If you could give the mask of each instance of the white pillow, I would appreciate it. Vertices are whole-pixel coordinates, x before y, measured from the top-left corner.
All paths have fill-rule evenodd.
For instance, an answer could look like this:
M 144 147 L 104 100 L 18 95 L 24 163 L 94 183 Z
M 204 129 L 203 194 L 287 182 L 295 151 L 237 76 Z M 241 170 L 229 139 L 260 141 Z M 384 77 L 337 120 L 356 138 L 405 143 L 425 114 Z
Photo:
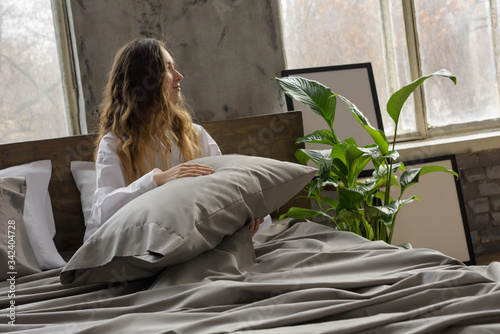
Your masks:
M 93 196 L 95 191 L 96 185 L 96 180 L 95 165 L 93 162 L 85 161 L 71 161 L 70 166 L 71 171 L 76 184 L 78 189 L 79 189 L 83 214 L 86 227 L 87 223 L 91 216 L 92 212 L 92 208 Z
M 62 267 L 66 264 L 58 252 L 53 241 L 55 233 L 55 226 L 48 189 L 48 186 L 52 170 L 51 160 L 41 160 L 0 170 L 0 177 L 25 177 L 27 188 L 23 216 L 29 240 L 38 262 L 41 269 L 44 270 Z
M 26 231 L 23 216 L 23 209 L 25 200 L 26 184 L 24 178 L 14 177 L 0 177 L 0 237 L 2 241 L 0 244 L 0 267 L 6 271 L 0 271 L 0 281 L 6 281 L 9 277 L 8 272 L 12 271 L 16 272 L 17 277 L 21 277 L 36 273 L 41 272 L 39 265 L 34 253 Z M 10 257 L 13 250 L 11 240 L 15 240 L 15 268 L 11 268 Z

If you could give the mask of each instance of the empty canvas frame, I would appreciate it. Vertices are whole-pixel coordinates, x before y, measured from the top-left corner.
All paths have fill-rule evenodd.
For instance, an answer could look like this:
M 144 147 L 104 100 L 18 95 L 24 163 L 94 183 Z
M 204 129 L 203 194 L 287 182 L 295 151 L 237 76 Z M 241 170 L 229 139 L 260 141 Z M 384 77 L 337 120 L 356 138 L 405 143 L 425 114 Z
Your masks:
M 358 108 L 368 119 L 373 127 L 383 130 L 383 126 L 377 94 L 371 64 L 368 63 L 355 64 L 286 70 L 282 72 L 282 76 L 297 76 L 317 81 L 330 88 L 333 93 L 342 95 L 358 107 Z M 359 146 L 373 144 L 373 141 L 367 132 L 356 120 L 343 101 L 337 98 L 337 104 L 334 125 L 334 130 L 340 141 L 352 137 L 354 138 Z M 300 110 L 303 112 L 304 134 L 308 134 L 320 129 L 326 129 L 328 126 L 323 119 L 312 111 L 305 105 L 286 96 L 288 110 Z M 314 149 L 326 148 L 320 144 L 311 144 L 307 143 L 305 148 Z
M 428 248 L 438 250 L 467 264 L 476 264 L 463 199 L 460 182 L 454 175 L 443 172 L 431 172 L 420 177 L 419 182 L 409 187 L 403 195 L 404 199 L 416 194 L 422 201 L 415 201 L 401 208 L 396 220 L 392 244 L 396 245 L 408 242 L 415 248 Z M 405 162 L 406 170 L 408 170 L 426 165 L 441 165 L 458 173 L 455 156 L 446 156 L 417 161 Z M 391 194 L 395 199 L 400 194 Z

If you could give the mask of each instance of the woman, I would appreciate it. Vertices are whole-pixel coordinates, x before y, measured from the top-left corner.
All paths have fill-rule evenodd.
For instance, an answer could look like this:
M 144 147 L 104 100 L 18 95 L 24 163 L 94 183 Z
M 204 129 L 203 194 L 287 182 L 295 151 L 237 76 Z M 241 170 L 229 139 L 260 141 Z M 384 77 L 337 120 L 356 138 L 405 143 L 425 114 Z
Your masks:
M 121 207 L 141 194 L 175 179 L 185 177 L 197 177 L 211 174 L 215 171 L 209 166 L 184 162 L 203 156 L 221 155 L 219 147 L 206 131 L 200 126 L 192 123 L 192 118 L 183 104 L 180 84 L 184 77 L 175 68 L 173 59 L 160 41 L 153 39 L 137 39 L 128 43 L 120 49 L 116 56 L 103 93 L 103 101 L 99 109 L 99 129 L 95 154 L 97 183 L 93 201 L 92 216 L 87 225 L 84 241 Z M 254 235 L 263 219 L 256 219 L 248 227 Z

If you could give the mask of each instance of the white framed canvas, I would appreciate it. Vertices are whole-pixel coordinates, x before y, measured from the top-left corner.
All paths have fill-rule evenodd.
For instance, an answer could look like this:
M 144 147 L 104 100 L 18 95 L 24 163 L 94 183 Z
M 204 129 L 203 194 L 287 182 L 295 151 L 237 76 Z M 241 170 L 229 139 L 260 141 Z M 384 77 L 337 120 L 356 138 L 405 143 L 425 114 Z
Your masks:
M 401 208 L 396 220 L 392 244 L 396 245 L 408 242 L 415 248 L 428 248 L 438 250 L 467 264 L 475 264 L 475 258 L 464 203 L 460 182 L 454 175 L 442 172 L 431 172 L 420 177 L 419 182 L 409 187 L 403 195 L 404 199 L 416 194 L 422 201 L 415 201 Z M 458 172 L 455 156 L 451 155 L 414 161 L 404 162 L 407 170 L 428 165 L 439 165 Z M 390 194 L 394 198 L 399 194 Z
M 298 76 L 317 81 L 330 88 L 333 92 L 344 96 L 350 101 L 357 106 L 360 111 L 367 117 L 371 125 L 379 129 L 383 130 L 383 125 L 371 63 L 360 63 L 354 64 L 286 70 L 282 71 L 282 76 Z M 334 125 L 334 130 L 340 141 L 352 137 L 356 140 L 358 146 L 368 145 L 373 143 L 373 141 L 367 132 L 356 120 L 343 101 L 337 98 L 337 104 Z M 304 134 L 308 134 L 320 129 L 325 129 L 327 126 L 323 119 L 312 111 L 305 105 L 286 96 L 287 106 L 287 110 L 301 110 L 303 114 Z M 322 149 L 321 144 L 312 144 L 308 143 L 305 148 L 314 149 Z

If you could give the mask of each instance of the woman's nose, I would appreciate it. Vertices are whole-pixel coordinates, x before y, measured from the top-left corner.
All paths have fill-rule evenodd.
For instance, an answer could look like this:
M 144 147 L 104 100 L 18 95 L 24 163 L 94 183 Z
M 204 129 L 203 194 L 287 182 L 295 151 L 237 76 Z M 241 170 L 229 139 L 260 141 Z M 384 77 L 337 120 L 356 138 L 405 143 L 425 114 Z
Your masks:
M 180 82 L 181 81 L 182 81 L 184 77 L 181 73 L 176 70 L 175 69 L 176 76 L 175 80 Z

